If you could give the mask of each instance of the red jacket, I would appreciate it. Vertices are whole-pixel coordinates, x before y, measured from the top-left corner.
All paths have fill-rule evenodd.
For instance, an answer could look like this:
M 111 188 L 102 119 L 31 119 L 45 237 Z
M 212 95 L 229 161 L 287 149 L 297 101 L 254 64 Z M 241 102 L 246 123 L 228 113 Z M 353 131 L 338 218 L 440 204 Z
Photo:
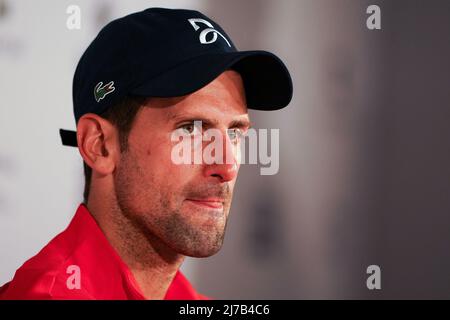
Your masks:
M 67 229 L 58 235 L 45 246 L 38 254 L 27 261 L 17 270 L 13 279 L 0 288 L 0 299 L 145 299 L 129 269 L 109 243 L 85 205 L 81 204 Z M 186 278 L 178 271 L 166 294 L 165 299 L 180 299 L 193 300 L 207 298 L 196 292 Z

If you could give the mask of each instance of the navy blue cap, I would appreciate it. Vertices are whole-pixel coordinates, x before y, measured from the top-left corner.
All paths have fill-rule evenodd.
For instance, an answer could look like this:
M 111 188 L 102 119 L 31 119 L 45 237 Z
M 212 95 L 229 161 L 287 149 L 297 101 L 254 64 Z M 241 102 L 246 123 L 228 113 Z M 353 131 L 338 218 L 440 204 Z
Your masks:
M 189 94 L 200 89 L 212 81 L 226 70 L 231 69 L 239 72 L 243 80 L 248 108 L 260 110 L 278 110 L 288 105 L 292 97 L 292 80 L 286 67 L 278 57 L 268 51 L 238 51 L 230 38 L 220 26 L 198 11 L 178 9 L 150 8 L 112 21 L 102 29 L 83 54 L 77 66 L 73 81 L 73 106 L 76 123 L 86 113 L 100 114 L 129 95 L 151 97 L 175 97 Z M 76 132 L 61 129 L 60 134 L 64 145 L 77 146 Z

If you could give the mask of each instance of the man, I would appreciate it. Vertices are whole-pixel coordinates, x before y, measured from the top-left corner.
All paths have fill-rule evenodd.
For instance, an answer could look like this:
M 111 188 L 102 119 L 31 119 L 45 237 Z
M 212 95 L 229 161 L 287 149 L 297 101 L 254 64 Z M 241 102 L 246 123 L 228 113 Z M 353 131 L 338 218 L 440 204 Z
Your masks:
M 197 11 L 153 8 L 115 20 L 103 28 L 80 59 L 73 81 L 73 98 L 77 132 L 60 130 L 63 144 L 77 146 L 84 161 L 86 180 L 84 199 L 68 228 L 56 237 L 34 257 L 17 270 L 13 280 L 0 289 L 2 299 L 202 299 L 179 270 L 185 256 L 206 257 L 213 255 L 221 248 L 239 165 L 239 139 L 250 126 L 247 107 L 262 110 L 275 110 L 286 106 L 292 98 L 292 83 L 286 67 L 275 55 L 262 51 L 238 52 L 222 28 Z M 223 162 L 179 164 L 173 162 L 174 132 L 186 137 L 201 135 L 209 127 L 223 133 Z

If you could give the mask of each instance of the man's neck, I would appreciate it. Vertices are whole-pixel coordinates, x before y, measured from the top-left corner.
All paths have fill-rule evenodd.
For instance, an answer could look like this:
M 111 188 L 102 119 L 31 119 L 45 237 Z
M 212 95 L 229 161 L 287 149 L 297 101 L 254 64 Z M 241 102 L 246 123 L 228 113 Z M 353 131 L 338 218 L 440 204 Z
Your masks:
M 125 217 L 118 207 L 106 210 L 101 206 L 97 206 L 91 200 L 87 206 L 110 243 L 131 271 L 141 291 L 146 299 L 163 299 L 171 283 L 184 259 L 184 256 L 173 251 L 164 244 L 155 236 L 147 233 L 135 223 Z

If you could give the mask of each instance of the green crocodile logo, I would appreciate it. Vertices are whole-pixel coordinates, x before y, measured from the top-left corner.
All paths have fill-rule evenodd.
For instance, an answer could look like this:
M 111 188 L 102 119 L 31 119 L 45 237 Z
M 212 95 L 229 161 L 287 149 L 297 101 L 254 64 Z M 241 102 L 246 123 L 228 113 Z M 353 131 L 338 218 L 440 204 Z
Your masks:
M 100 100 L 104 99 L 106 95 L 107 95 L 115 90 L 114 83 L 114 81 L 110 81 L 110 82 L 104 85 L 103 86 L 103 82 L 99 82 L 95 87 L 94 92 L 95 101 L 100 102 Z

